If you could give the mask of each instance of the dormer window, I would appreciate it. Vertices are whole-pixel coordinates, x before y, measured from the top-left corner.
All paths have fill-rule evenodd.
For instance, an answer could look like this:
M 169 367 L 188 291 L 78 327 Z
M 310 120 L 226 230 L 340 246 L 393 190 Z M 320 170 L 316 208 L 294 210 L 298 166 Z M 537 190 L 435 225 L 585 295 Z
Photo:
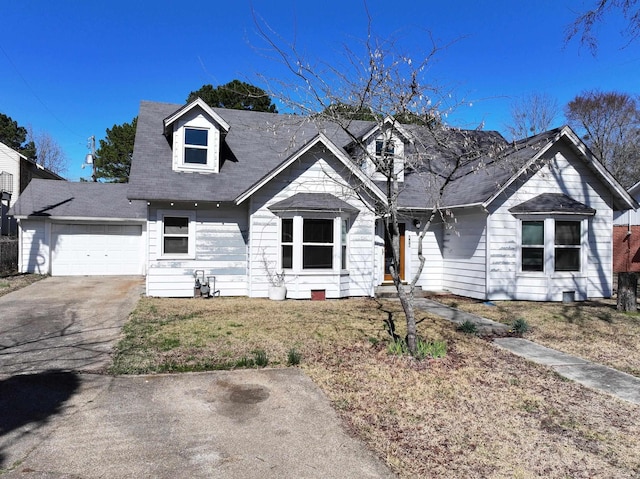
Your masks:
M 381 139 L 377 139 L 375 146 L 375 153 L 376 157 L 382 157 L 383 149 L 385 146 L 385 141 Z M 394 156 L 394 144 L 392 140 L 388 140 L 386 144 L 385 156 Z
M 186 128 L 184 130 L 184 142 L 185 146 L 184 151 L 184 164 L 192 164 L 207 165 L 208 137 L 208 130 L 204 129 Z
M 183 107 L 164 120 L 164 133 L 170 140 L 173 152 L 172 159 L 172 169 L 179 172 L 202 173 L 218 173 L 221 165 L 220 150 L 223 139 L 230 127 L 213 109 L 199 98 Z

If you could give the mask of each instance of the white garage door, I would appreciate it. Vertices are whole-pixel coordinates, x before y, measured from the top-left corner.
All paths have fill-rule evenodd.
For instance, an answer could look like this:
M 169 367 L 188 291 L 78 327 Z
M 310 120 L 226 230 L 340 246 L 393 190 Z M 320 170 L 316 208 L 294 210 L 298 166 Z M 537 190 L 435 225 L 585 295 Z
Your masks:
M 89 224 L 52 224 L 52 275 L 138 275 L 143 273 L 142 227 L 137 225 Z

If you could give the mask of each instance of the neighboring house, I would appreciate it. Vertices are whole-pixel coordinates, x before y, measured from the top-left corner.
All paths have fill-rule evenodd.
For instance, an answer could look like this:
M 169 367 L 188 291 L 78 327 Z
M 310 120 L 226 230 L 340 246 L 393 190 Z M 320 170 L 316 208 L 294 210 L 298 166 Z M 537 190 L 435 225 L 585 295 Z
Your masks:
M 614 255 L 613 268 L 614 273 L 625 272 L 640 272 L 640 211 L 634 210 L 618 211 L 614 211 L 613 243 L 613 251 Z M 640 201 L 640 182 L 632 186 L 628 191 L 631 196 L 637 201 Z
M 331 124 L 320 130 L 303 117 L 211 108 L 198 99 L 186 106 L 148 102 L 141 102 L 130 179 L 126 196 L 131 202 L 131 213 L 142 201 L 144 218 L 140 236 L 148 296 L 192 297 L 195 275 L 214 276 L 221 295 L 267 296 L 271 276 L 284 271 L 288 298 L 371 296 L 386 280 L 389 261 L 382 224 L 374 206 L 386 200 L 373 163 L 357 160 L 351 137 Z M 500 150 L 499 159 L 483 156 L 460 172 L 440 202 L 443 216 L 431 225 L 423 244 L 427 264 L 417 284 L 424 289 L 449 292 L 480 299 L 563 300 L 612 295 L 612 211 L 638 207 L 636 202 L 599 163 L 569 127 L 563 127 L 510 145 L 495 132 L 471 132 L 475 137 Z M 139 218 L 124 212 L 110 216 L 83 208 L 72 214 L 57 213 L 54 206 L 63 199 L 44 196 L 18 203 L 14 212 L 20 219 L 22 253 L 21 271 L 33 271 L 35 263 L 43 265 L 41 271 L 61 274 L 57 267 L 60 238 L 53 231 L 66 230 L 64 240 L 75 244 L 78 259 L 94 242 L 91 226 L 127 224 Z M 447 161 L 435 145 L 426 145 L 423 127 L 404 124 L 383 141 L 389 131 L 379 131 L 373 122 L 353 121 L 350 133 L 364 140 L 373 155 L 385 144 L 393 150 L 402 184 L 400 199 L 402 210 L 400 271 L 404 279 L 411 279 L 418 265 L 417 232 L 432 206 L 424 187 L 425 178 L 403 161 L 419 148 L 427 148 L 437 163 Z M 93 184 L 83 191 L 70 191 L 67 196 L 79 199 L 112 185 Z M 76 234 L 73 224 L 86 225 Z M 91 274 L 90 260 L 84 273 L 67 274 Z
M 44 168 L 15 150 L 0 142 L 0 235 L 16 234 L 16 224 L 8 215 L 9 208 L 15 204 L 19 196 L 24 190 L 33 178 L 40 178 L 60 180 L 65 179 L 51 171 Z

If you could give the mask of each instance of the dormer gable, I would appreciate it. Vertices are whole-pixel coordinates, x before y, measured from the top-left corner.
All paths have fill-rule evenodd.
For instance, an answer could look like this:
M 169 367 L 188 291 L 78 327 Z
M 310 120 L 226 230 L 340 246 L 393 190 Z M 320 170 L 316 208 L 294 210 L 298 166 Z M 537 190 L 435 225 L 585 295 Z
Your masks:
M 362 169 L 368 177 L 375 181 L 382 181 L 386 180 L 386 176 L 380 172 L 377 162 L 382 161 L 386 158 L 393 158 L 394 169 L 394 173 L 397 174 L 398 181 L 404 181 L 405 157 L 405 150 L 407 145 L 411 143 L 411 137 L 407 130 L 399 123 L 391 117 L 387 117 L 381 125 L 377 125 L 362 136 L 362 142 L 366 149 L 366 153 L 362 165 Z
M 226 121 L 201 99 L 197 99 L 178 110 L 164 120 L 164 132 L 172 146 L 172 170 L 182 172 L 207 173 L 218 173 L 220 169 L 220 153 L 222 140 L 230 128 Z

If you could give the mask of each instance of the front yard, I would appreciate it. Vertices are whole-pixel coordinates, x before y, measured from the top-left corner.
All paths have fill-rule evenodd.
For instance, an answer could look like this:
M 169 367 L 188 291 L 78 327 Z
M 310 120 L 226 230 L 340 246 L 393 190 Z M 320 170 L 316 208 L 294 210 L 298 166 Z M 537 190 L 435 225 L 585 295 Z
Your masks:
M 524 318 L 531 328 L 525 337 L 539 344 L 606 365 L 636 376 L 640 377 L 640 313 L 618 313 L 615 300 L 601 300 L 560 304 L 556 303 L 535 303 L 520 301 L 503 301 L 492 303 L 454 296 L 439 296 L 434 299 L 450 306 L 510 325 L 517 318 Z
M 300 355 L 300 366 L 323 389 L 348 427 L 402 477 L 510 477 L 603 477 L 614 478 L 640 476 L 640 407 L 594 392 L 562 378 L 544 367 L 538 366 L 492 346 L 488 341 L 461 333 L 446 321 L 422 313 L 418 333 L 428 341 L 444 340 L 448 346 L 446 358 L 419 361 L 387 353 L 388 337 L 383 324 L 389 310 L 398 310 L 398 304 L 368 299 L 272 302 L 267 300 L 220 298 L 210 300 L 142 298 L 130 319 L 114 360 L 113 373 L 166 372 L 252 366 L 268 362 L 268 367 L 285 367 Z M 612 320 L 591 319 L 586 311 L 565 310 L 566 305 L 554 305 L 568 331 L 583 323 L 585 336 L 596 330 L 591 321 L 601 321 L 609 328 L 623 327 L 622 320 L 609 308 Z M 530 335 L 560 335 L 560 331 L 545 332 L 544 323 L 538 323 L 527 313 L 526 318 L 534 328 Z M 640 351 L 629 348 L 631 368 L 637 367 Z M 615 345 L 627 342 L 620 334 L 609 333 Z M 518 314 L 539 310 L 539 306 L 519 309 Z M 601 335 L 590 336 L 586 342 L 597 342 Z M 628 321 L 637 329 L 637 318 L 631 316 Z M 515 313 L 495 307 L 509 317 Z M 402 325 L 401 315 L 397 315 L 398 326 Z M 581 333 L 576 332 L 570 337 L 579 338 Z

